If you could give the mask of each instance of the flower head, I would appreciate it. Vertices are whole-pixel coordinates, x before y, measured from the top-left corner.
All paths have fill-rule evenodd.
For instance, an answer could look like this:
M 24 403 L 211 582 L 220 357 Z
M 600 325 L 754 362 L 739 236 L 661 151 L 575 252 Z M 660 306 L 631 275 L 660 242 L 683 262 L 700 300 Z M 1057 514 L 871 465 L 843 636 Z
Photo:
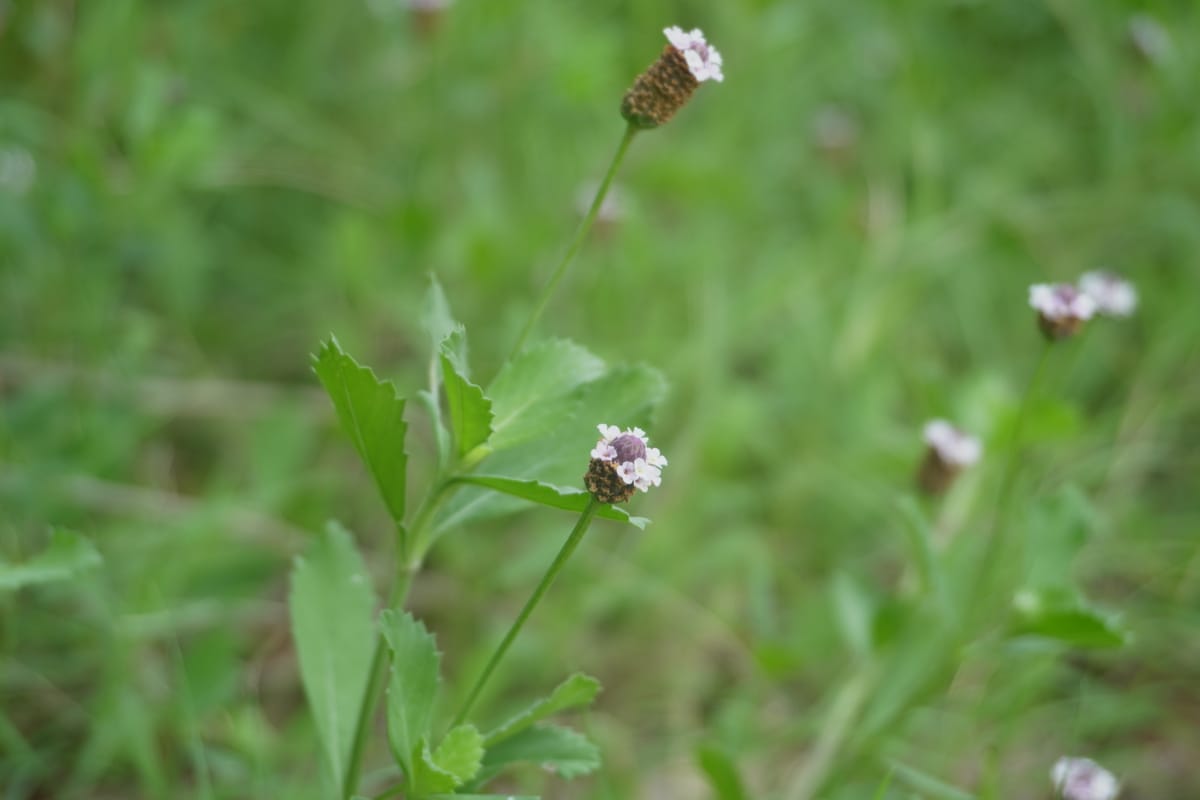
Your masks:
M 917 477 L 918 486 L 929 494 L 939 494 L 947 490 L 961 470 L 976 463 L 982 455 L 982 447 L 979 439 L 961 431 L 945 420 L 935 419 L 926 424 L 923 431 L 923 437 L 928 448 Z
M 1063 757 L 1056 761 L 1051 770 L 1051 779 L 1055 789 L 1063 800 L 1115 800 L 1120 790 L 1119 782 L 1112 774 L 1095 762 L 1086 758 Z
M 1029 304 L 1038 314 L 1039 326 L 1048 339 L 1059 339 L 1068 337 L 1077 332 L 1082 324 L 1093 316 L 1097 309 L 1095 301 L 1091 297 L 1070 284 L 1061 283 L 1052 285 L 1044 284 L 1033 284 L 1029 290 Z
M 723 60 L 719 52 L 707 43 L 703 32 L 697 28 L 685 33 L 678 25 L 664 29 L 664 34 L 672 46 L 683 54 L 688 68 L 699 83 L 708 80 L 723 81 L 722 66 Z
M 923 437 L 926 444 L 937 453 L 942 460 L 951 465 L 958 467 L 967 467 L 976 463 L 981 456 L 982 448 L 979 439 L 957 429 L 945 420 L 935 419 L 926 424 L 923 431 Z
M 719 52 L 707 42 L 699 28 L 686 32 L 676 25 L 663 30 L 669 42 L 658 59 L 639 76 L 623 98 L 621 108 L 622 115 L 636 128 L 653 128 L 666 123 L 689 99 L 700 83 L 708 80 L 723 81 L 722 65 L 723 60 Z
M 657 448 L 650 447 L 645 432 L 639 428 L 627 429 L 623 431 L 615 426 L 600 424 L 598 428 L 601 437 L 590 453 L 589 469 L 584 479 L 588 489 L 600 501 L 606 503 L 626 502 L 637 489 L 646 492 L 652 486 L 661 485 L 661 470 L 669 463 Z
M 1136 309 L 1138 298 L 1136 290 L 1131 283 L 1113 273 L 1105 271 L 1091 271 L 1082 275 L 1079 281 L 1079 289 L 1085 295 L 1091 298 L 1098 313 L 1102 315 L 1128 317 Z

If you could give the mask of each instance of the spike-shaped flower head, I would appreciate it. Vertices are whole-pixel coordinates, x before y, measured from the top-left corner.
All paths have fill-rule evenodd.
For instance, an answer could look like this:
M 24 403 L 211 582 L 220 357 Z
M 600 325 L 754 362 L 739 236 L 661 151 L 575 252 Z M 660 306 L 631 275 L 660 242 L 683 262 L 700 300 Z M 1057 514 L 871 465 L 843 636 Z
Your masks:
M 657 448 L 650 447 L 648 437 L 640 427 L 622 430 L 615 426 L 600 423 L 598 427 L 601 437 L 591 452 L 588 470 L 584 478 L 587 488 L 599 502 L 612 504 L 627 501 L 637 489 L 646 492 L 652 486 L 661 485 L 661 470 L 669 463 Z
M 1115 800 L 1120 792 L 1119 783 L 1114 775 L 1089 758 L 1064 757 L 1056 761 L 1051 770 L 1051 779 L 1055 790 L 1063 800 Z
M 701 30 L 695 29 L 686 32 L 676 25 L 663 30 L 669 43 L 657 61 L 640 74 L 623 98 L 621 111 L 626 120 L 638 128 L 653 128 L 666 123 L 689 99 L 700 83 L 710 80 L 723 81 L 722 58 L 719 52 L 707 42 Z
M 978 461 L 982 453 L 982 447 L 979 439 L 961 431 L 945 420 L 935 419 L 926 424 L 923 431 L 923 437 L 927 447 L 926 455 L 917 476 L 917 482 L 920 488 L 930 494 L 939 494 L 946 491 L 960 472 Z
M 1095 301 L 1091 297 L 1070 284 L 1062 283 L 1053 285 L 1043 284 L 1031 285 L 1029 292 L 1029 304 L 1038 314 L 1039 327 L 1048 339 L 1053 340 L 1066 338 L 1078 332 L 1083 323 L 1092 317 L 1097 310 Z
M 1138 299 L 1136 290 L 1132 284 L 1114 273 L 1106 271 L 1091 271 L 1082 275 L 1079 281 L 1079 290 L 1092 299 L 1097 313 L 1108 316 L 1129 317 L 1136 308 Z

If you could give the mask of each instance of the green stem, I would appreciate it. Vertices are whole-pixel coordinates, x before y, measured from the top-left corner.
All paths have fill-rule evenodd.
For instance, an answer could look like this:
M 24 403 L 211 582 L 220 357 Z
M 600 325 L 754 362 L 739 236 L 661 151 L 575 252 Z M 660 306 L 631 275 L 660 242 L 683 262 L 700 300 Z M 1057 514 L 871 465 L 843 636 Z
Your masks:
M 1047 341 L 1042 350 L 1019 407 L 1010 444 L 1008 459 L 1002 479 L 990 532 L 986 542 L 984 555 L 979 568 L 979 579 L 975 584 L 977 592 L 981 595 L 990 594 L 990 581 L 1007 534 L 1007 518 L 1012 495 L 1022 462 L 1022 442 L 1025 424 L 1047 362 L 1053 342 Z
M 416 511 L 407 548 L 397 550 L 397 559 L 402 565 L 390 592 L 386 607 L 390 609 L 402 609 L 406 602 L 413 578 L 420 568 L 423 556 L 422 546 L 426 531 L 437 509 L 449 494 L 454 482 L 439 477 Z M 368 731 L 384 685 L 387 665 L 387 647 L 381 631 L 376 639 L 367 683 L 357 715 L 349 762 L 342 789 L 343 798 L 349 798 L 356 793 Z M 405 543 L 405 537 L 399 537 L 398 542 Z
M 348 766 L 342 789 L 342 796 L 347 799 L 356 794 L 358 781 L 369 727 L 383 687 L 387 663 L 387 648 L 381 632 L 376 640 L 367 684 L 358 713 Z M 386 608 L 403 608 L 417 567 L 409 565 L 400 571 L 392 587 Z
M 567 561 L 579 545 L 593 518 L 602 504 L 592 498 L 581 514 L 569 536 L 486 665 L 452 723 L 451 727 L 455 727 L 464 721 L 494 671 L 512 644 L 533 611 Z
M 632 140 L 638 129 L 630 123 L 627 127 L 616 152 L 586 214 L 568 248 L 543 289 L 531 314 L 524 326 L 510 356 L 510 360 L 521 352 L 545 309 L 558 284 L 580 249 L 599 212 L 606 195 Z

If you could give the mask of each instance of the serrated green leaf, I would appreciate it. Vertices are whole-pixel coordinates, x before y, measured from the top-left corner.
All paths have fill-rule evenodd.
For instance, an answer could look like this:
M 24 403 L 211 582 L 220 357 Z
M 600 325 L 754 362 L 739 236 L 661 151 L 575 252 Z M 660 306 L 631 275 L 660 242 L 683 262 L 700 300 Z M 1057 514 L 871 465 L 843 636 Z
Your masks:
M 1040 637 L 1083 648 L 1113 648 L 1123 646 L 1128 640 L 1128 632 L 1116 617 L 1090 607 L 1066 590 L 1026 590 L 1019 593 L 1014 600 L 1015 617 L 1008 633 L 1014 637 Z
M 515 735 L 554 714 L 567 709 L 590 705 L 601 689 L 599 681 L 592 677 L 582 673 L 575 673 L 558 685 L 548 697 L 539 700 L 492 731 L 484 737 L 483 744 L 489 747 Z
M 604 372 L 604 362 L 583 348 L 567 340 L 550 340 L 531 347 L 506 364 L 488 388 L 495 414 L 493 450 L 506 449 L 540 436 L 556 421 L 575 417 L 580 403 L 577 387 L 600 378 Z
M 292 627 L 303 685 L 336 785 L 341 785 L 347 766 L 357 716 L 366 686 L 375 642 L 373 619 L 375 599 L 365 566 L 349 534 L 339 526 L 331 523 L 324 534 L 314 542 L 305 556 L 297 558 L 292 573 L 289 603 Z
M 465 361 L 461 354 L 465 352 L 465 344 L 460 347 L 459 342 L 465 342 L 465 335 L 461 328 L 449 336 L 441 347 L 441 363 L 446 401 L 458 456 L 462 457 L 476 447 L 487 442 L 492 432 L 492 401 L 486 396 L 481 388 L 468 380 Z
M 484 750 L 481 733 L 472 725 L 459 725 L 448 732 L 435 752 L 431 753 L 427 742 L 423 738 L 415 754 L 412 777 L 407 783 L 407 791 L 410 797 L 421 797 L 429 794 L 451 792 L 474 777 L 479 771 Z
M 389 381 L 380 381 L 370 369 L 361 365 L 342 351 L 336 339 L 331 338 L 314 359 L 314 369 L 334 404 L 339 420 L 371 474 L 396 525 L 401 527 L 405 509 L 406 475 L 407 457 L 405 451 L 406 424 L 403 418 L 405 404 Z
M 423 739 L 414 754 L 412 771 L 406 782 L 406 795 L 417 798 L 433 793 L 451 792 L 463 783 L 455 775 L 438 764 L 427 743 Z
M 393 754 L 406 776 L 413 776 L 414 756 L 421 751 L 423 738 L 427 740 L 439 684 L 440 658 L 434 638 L 423 625 L 406 612 L 387 610 L 381 615 L 382 630 L 391 655 L 391 667 L 387 698 L 388 732 Z
M 581 513 L 589 503 L 590 495 L 587 491 L 580 489 L 569 489 L 532 480 L 521 480 L 490 475 L 466 475 L 459 478 L 460 482 L 482 486 L 551 507 Z M 650 519 L 631 516 L 624 509 L 610 505 L 603 505 L 596 515 L 604 518 L 626 522 L 644 530 Z
M 747 797 L 743 783 L 736 764 L 725 751 L 710 745 L 700 746 L 697 752 L 697 760 L 718 800 L 743 800 Z
M 0 590 L 15 590 L 26 586 L 64 580 L 100 565 L 102 561 L 100 554 L 89 540 L 75 533 L 57 529 L 52 531 L 49 543 L 41 553 L 21 563 L 0 562 Z
M 506 765 L 521 762 L 534 763 L 567 779 L 590 773 L 601 766 L 600 752 L 586 737 L 573 730 L 553 725 L 542 724 L 527 729 L 486 750 L 482 767 L 491 775 Z

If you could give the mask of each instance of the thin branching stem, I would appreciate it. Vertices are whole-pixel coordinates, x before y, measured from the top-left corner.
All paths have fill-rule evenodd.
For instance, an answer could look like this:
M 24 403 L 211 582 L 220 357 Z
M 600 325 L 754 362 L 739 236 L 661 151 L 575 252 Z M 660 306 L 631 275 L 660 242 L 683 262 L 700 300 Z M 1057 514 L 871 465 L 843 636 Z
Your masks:
M 451 727 L 457 726 L 465 720 L 494 671 L 515 640 L 534 609 L 578 546 L 601 505 L 593 497 L 583 511 L 563 545 L 481 673 L 456 716 Z
M 600 210 L 614 178 L 638 129 L 631 124 L 626 129 L 607 171 L 598 188 L 587 213 L 578 228 L 574 237 L 554 271 L 541 292 L 531 313 L 524 326 L 510 355 L 510 360 L 523 350 L 529 337 L 536 326 L 556 288 L 579 251 Z
M 386 605 L 390 609 L 403 609 L 413 580 L 420 568 L 422 552 L 419 548 L 425 537 L 425 533 L 436 511 L 449 495 L 454 484 L 451 480 L 437 479 L 417 510 L 409 537 L 398 536 L 397 562 L 399 566 Z M 387 661 L 387 647 L 381 630 L 376 640 L 367 682 L 357 715 L 349 762 L 342 789 L 342 798 L 351 798 L 356 792 L 368 733 L 385 681 Z

